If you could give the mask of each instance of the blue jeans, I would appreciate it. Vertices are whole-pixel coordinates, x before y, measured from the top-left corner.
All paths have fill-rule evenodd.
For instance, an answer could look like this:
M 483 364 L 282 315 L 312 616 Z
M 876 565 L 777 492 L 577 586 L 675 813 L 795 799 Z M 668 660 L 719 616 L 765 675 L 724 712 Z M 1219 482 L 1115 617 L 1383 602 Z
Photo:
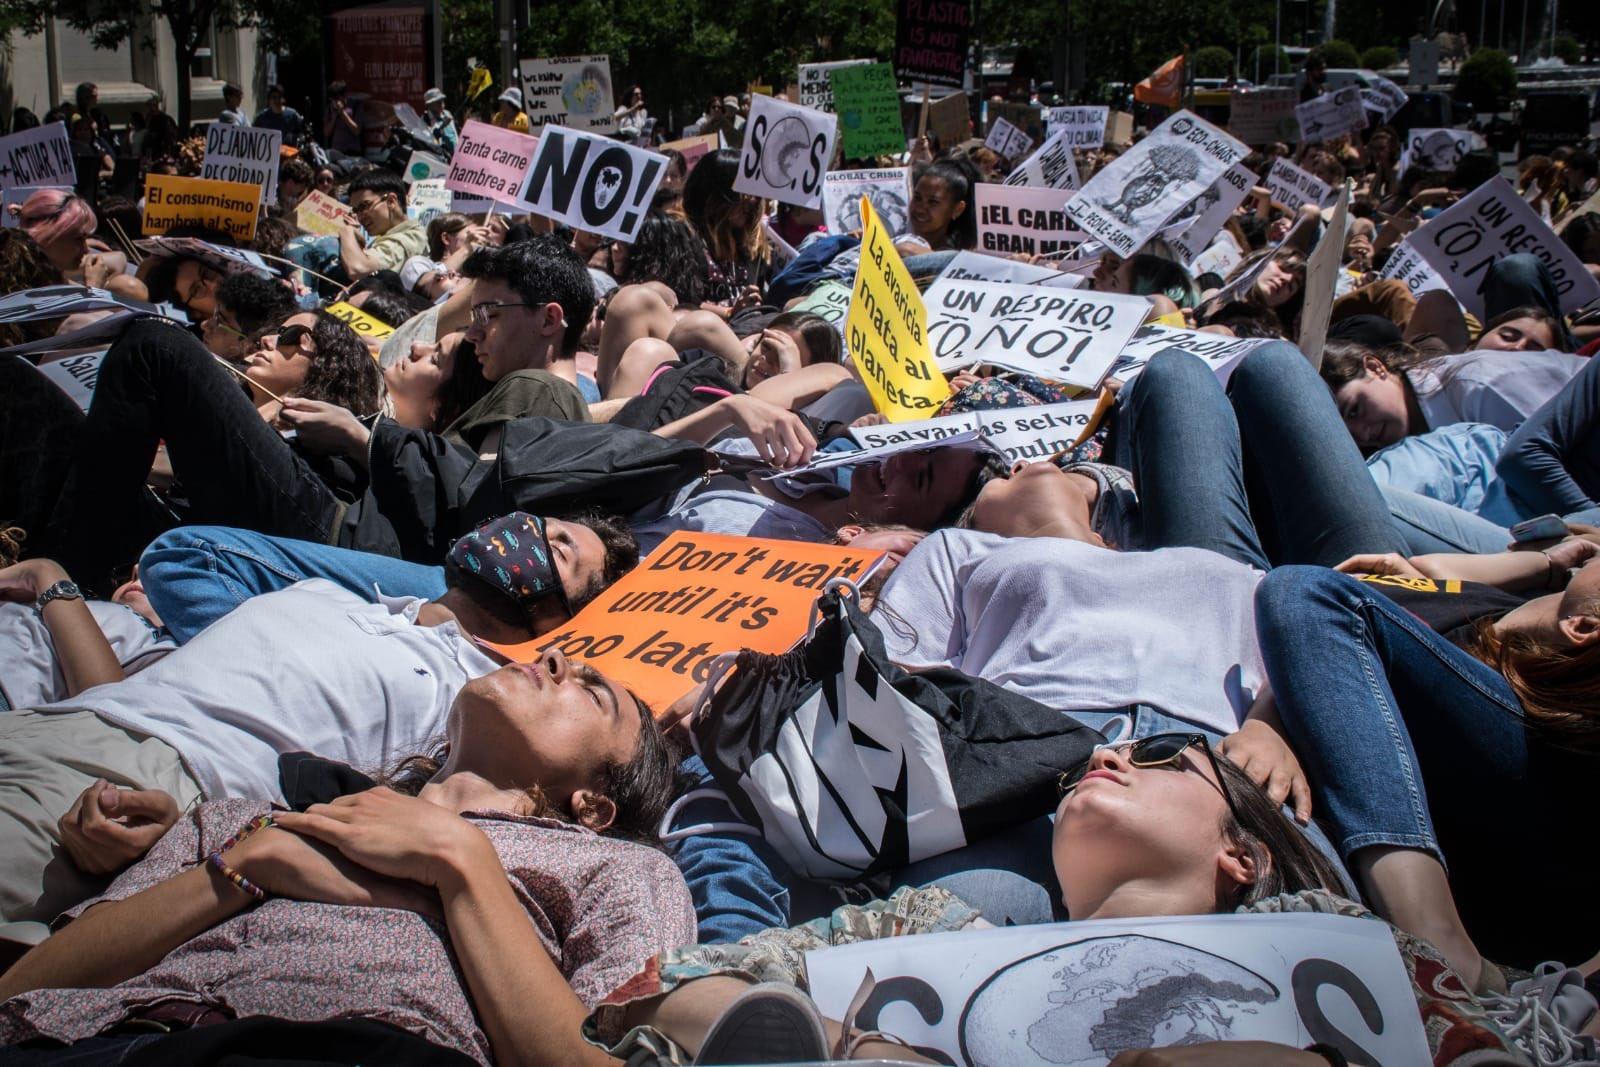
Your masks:
M 1133 474 L 1141 502 L 1142 548 L 1197 546 L 1265 570 L 1276 563 L 1315 563 L 1330 567 L 1355 554 L 1401 551 L 1405 548 L 1383 500 L 1318 374 L 1295 345 L 1277 341 L 1254 350 L 1236 368 L 1225 394 L 1215 375 L 1200 358 L 1174 349 L 1158 353 L 1121 397 L 1110 454 Z
M 1292 567 L 1270 572 L 1257 591 L 1256 612 L 1261 647 L 1282 720 L 1312 784 L 1315 808 L 1345 858 L 1367 847 L 1390 846 L 1427 852 L 1448 863 L 1452 887 L 1465 926 L 1486 956 L 1527 967 L 1540 960 L 1586 958 L 1600 942 L 1600 917 L 1588 904 L 1599 866 L 1591 821 L 1593 776 L 1600 767 L 1600 756 L 1577 752 L 1530 723 L 1504 676 L 1435 633 L 1385 596 L 1353 578 L 1318 568 Z
M 140 577 L 152 605 L 180 645 L 250 597 L 276 591 L 310 578 L 323 578 L 371 601 L 376 586 L 386 596 L 436 599 L 445 591 L 444 568 L 406 562 L 396 558 L 221 526 L 190 526 L 169 530 L 152 541 L 140 559 Z
M 1436 553 L 1497 553 L 1505 550 L 1511 539 L 1508 529 L 1467 510 L 1410 491 L 1384 486 L 1382 491 L 1393 521 L 1404 540 L 1404 555 L 1414 555 Z

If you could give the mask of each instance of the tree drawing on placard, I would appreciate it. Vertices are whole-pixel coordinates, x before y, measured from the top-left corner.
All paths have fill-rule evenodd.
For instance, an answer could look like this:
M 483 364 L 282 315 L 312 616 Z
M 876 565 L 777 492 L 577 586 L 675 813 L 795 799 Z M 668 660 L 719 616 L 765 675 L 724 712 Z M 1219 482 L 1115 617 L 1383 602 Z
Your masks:
M 1103 199 L 1098 202 L 1125 224 L 1132 224 L 1134 213 L 1161 199 L 1169 186 L 1195 180 L 1200 172 L 1199 159 L 1193 149 L 1182 145 L 1165 144 L 1154 147 L 1114 201 Z

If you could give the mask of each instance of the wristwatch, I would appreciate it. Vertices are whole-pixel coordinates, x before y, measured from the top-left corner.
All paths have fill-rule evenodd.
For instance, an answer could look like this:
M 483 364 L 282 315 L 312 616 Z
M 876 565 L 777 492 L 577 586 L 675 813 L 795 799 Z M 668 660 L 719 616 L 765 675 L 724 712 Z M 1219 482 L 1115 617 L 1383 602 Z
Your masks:
M 56 599 L 83 599 L 83 595 L 79 587 L 72 580 L 62 580 L 55 583 L 45 590 L 38 598 L 36 602 L 36 610 L 42 611 L 45 606 Z

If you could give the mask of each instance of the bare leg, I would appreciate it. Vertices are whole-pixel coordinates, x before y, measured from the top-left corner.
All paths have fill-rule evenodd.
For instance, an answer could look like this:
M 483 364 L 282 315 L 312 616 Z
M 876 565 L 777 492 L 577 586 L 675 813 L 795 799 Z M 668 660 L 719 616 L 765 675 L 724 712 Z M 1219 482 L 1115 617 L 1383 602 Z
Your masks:
M 1372 903 L 1375 911 L 1400 929 L 1431 942 L 1475 992 L 1503 992 L 1503 976 L 1482 957 L 1464 928 L 1455 904 L 1445 869 L 1434 857 L 1422 851 L 1382 846 L 1363 849 L 1353 854 L 1354 873 Z
M 639 395 L 649 381 L 651 375 L 662 365 L 676 363 L 679 354 L 668 341 L 645 336 L 633 342 L 623 354 L 613 374 L 610 387 L 607 393 L 607 402 L 629 398 Z
M 667 339 L 675 324 L 672 310 L 651 287 L 631 285 L 620 288 L 608 303 L 597 351 L 596 379 L 603 395 L 610 398 L 612 391 L 612 381 L 625 352 L 632 343 L 642 338 Z
M 679 353 L 696 348 L 711 352 L 721 358 L 727 367 L 729 377 L 737 384 L 742 381 L 744 367 L 749 358 L 749 352 L 724 320 L 714 312 L 698 310 L 682 313 L 667 339 Z

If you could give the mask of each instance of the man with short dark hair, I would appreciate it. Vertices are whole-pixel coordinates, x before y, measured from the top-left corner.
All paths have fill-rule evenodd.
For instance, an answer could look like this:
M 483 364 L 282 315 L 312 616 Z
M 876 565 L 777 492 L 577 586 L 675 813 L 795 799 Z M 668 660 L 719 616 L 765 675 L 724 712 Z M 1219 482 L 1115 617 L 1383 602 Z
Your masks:
M 568 385 L 574 397 L 578 397 L 576 359 L 578 344 L 592 314 L 596 299 L 593 284 L 582 260 L 561 240 L 547 236 L 496 248 L 476 249 L 463 264 L 461 274 L 473 280 L 472 317 L 465 337 L 474 344 L 486 378 L 495 383 L 518 371 L 540 371 Z M 559 418 L 567 416 L 541 411 L 525 411 L 521 414 L 545 414 Z
M 231 362 L 239 362 L 250 349 L 252 338 L 268 328 L 279 324 L 298 311 L 292 290 L 282 281 L 253 271 L 239 271 L 226 276 L 217 288 L 216 311 L 202 323 L 202 340 L 211 352 Z
M 242 107 L 243 93 L 240 87 L 232 83 L 225 83 L 222 92 L 224 107 L 219 116 L 218 122 L 230 125 L 245 126 L 249 124 Z
M 350 184 L 348 192 L 349 203 L 357 225 L 344 225 L 340 235 L 340 257 L 348 277 L 353 280 L 377 270 L 397 270 L 411 256 L 427 252 L 427 232 L 420 223 L 408 217 L 406 211 L 407 186 L 398 174 L 378 168 L 372 168 L 358 174 Z M 361 237 L 363 228 L 370 240 L 364 246 Z
M 294 109 L 286 106 L 286 95 L 282 86 L 275 84 L 268 87 L 267 96 L 267 107 L 256 116 L 253 125 L 262 128 L 279 130 L 282 134 L 282 143 L 292 147 L 298 145 L 304 128 L 304 118 Z
M 297 156 L 283 159 L 280 164 L 278 188 L 278 198 L 280 206 L 286 210 L 294 210 L 310 191 L 314 182 L 315 174 L 309 163 Z

